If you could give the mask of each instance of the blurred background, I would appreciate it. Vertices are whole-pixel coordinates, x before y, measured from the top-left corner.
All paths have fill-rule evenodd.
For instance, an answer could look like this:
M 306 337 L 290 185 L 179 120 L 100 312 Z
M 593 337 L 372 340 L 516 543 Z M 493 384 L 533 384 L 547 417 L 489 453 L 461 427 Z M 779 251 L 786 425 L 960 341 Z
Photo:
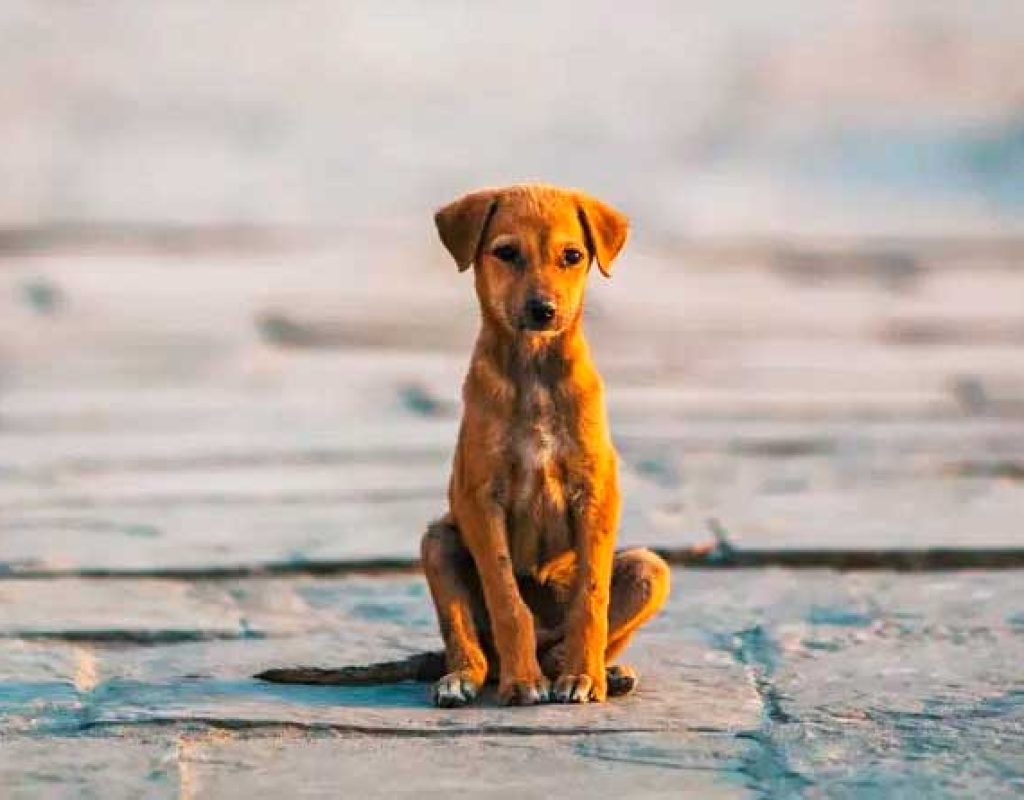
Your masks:
M 0 12 L 3 115 L 0 208 L 6 227 L 81 228 L 244 226 L 307 229 L 421 227 L 425 210 L 466 187 L 534 178 L 588 187 L 632 209 L 644 245 L 691 235 L 994 234 L 1019 231 L 1024 195 L 1024 76 L 1020 57 L 1024 10 L 1014 0 L 865 2 L 785 0 L 760 9 L 745 2 L 637 2 L 625 12 L 617 3 L 526 2 L 488 10 L 468 2 L 256 2 L 184 2 L 151 7 L 111 1 L 88 5 L 7 1 Z
M 442 510 L 461 382 L 477 321 L 469 279 L 456 273 L 432 231 L 431 210 L 475 186 L 534 180 L 582 187 L 630 213 L 635 233 L 612 281 L 592 277 L 588 325 L 606 381 L 628 497 L 621 539 L 676 548 L 704 542 L 713 528 L 739 548 L 1021 545 L 1024 473 L 1024 9 L 1018 0 L 814 2 L 526 2 L 502 6 L 463 2 L 288 2 L 71 3 L 4 0 L 0 10 L 0 562 L 13 571 L 145 570 L 413 556 L 425 521 Z

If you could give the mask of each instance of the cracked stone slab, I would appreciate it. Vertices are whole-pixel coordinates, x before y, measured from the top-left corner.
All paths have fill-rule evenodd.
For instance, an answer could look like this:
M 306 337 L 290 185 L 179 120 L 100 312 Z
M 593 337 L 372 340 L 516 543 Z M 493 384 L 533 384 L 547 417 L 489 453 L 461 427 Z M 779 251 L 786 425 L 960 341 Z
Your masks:
M 734 732 L 755 727 L 759 711 L 758 699 L 734 659 L 696 636 L 670 636 L 664 625 L 639 639 L 628 658 L 643 674 L 639 694 L 606 704 L 572 708 L 552 705 L 512 710 L 497 708 L 492 697 L 472 708 L 440 711 L 430 706 L 428 685 L 411 683 L 384 687 L 306 687 L 265 684 L 249 677 L 271 665 L 353 663 L 392 658 L 441 646 L 429 599 L 421 576 L 323 580 L 256 580 L 190 583 L 174 581 L 9 581 L 0 585 L 20 590 L 7 596 L 8 646 L 30 669 L 8 684 L 7 716 L 13 728 L 72 732 L 124 724 L 207 723 L 236 728 L 284 726 L 364 732 L 469 734 L 534 731 L 565 735 L 588 730 Z M 61 584 L 64 597 L 44 633 L 28 622 L 41 602 Z
M 433 709 L 427 684 L 409 683 L 377 687 L 312 687 L 265 684 L 248 677 L 256 670 L 272 663 L 306 662 L 317 641 L 293 648 L 288 640 L 256 641 L 161 646 L 158 652 L 139 653 L 93 647 L 88 655 L 94 660 L 89 682 L 77 678 L 82 668 L 60 681 L 12 682 L 5 685 L 8 695 L 7 719 L 0 722 L 10 730 L 48 732 L 98 731 L 123 725 L 206 724 L 236 730 L 290 728 L 400 736 L 476 736 L 496 733 L 574 735 L 590 732 L 681 732 L 730 734 L 756 727 L 760 705 L 742 670 L 725 655 L 691 643 L 667 648 L 660 643 L 637 646 L 630 659 L 643 674 L 640 690 L 632 697 L 586 706 L 547 705 L 520 709 L 499 708 L 490 689 L 479 704 L 460 710 Z M 357 657 L 357 648 L 317 647 L 319 655 L 330 654 L 330 660 Z M 364 650 L 386 658 L 391 648 L 364 642 Z
M 744 590 L 717 607 L 723 619 L 733 618 L 735 632 L 722 642 L 745 665 L 763 703 L 763 721 L 757 737 L 765 757 L 757 778 L 761 788 L 799 790 L 811 797 L 921 795 L 1016 797 L 1024 786 L 1024 626 L 1024 584 L 1019 573 L 978 573 L 913 575 L 802 573 L 798 578 L 784 572 L 765 571 L 738 583 Z
M 168 731 L 128 728 L 113 731 L 117 744 L 106 738 L 15 739 L 0 748 L 0 783 L 11 800 L 45 797 L 74 799 L 117 800 L 142 797 L 162 798 L 239 797 L 261 798 L 334 796 L 443 798 L 457 796 L 500 798 L 589 798 L 613 795 L 649 798 L 709 798 L 716 800 L 753 797 L 741 768 L 749 745 L 729 736 L 621 734 L 585 735 L 579 737 L 499 735 L 453 741 L 446 738 L 394 738 L 328 734 L 313 736 L 290 729 L 264 735 L 205 729 Z

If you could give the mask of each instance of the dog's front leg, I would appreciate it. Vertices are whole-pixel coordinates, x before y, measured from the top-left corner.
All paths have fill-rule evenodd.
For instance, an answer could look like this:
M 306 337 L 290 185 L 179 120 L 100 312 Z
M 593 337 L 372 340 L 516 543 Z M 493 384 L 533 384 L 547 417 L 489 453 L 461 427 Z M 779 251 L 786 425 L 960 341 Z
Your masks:
M 554 687 L 554 699 L 559 702 L 573 702 L 604 701 L 607 696 L 605 658 L 608 636 L 608 618 L 615 539 L 619 513 L 619 494 L 614 476 L 599 489 L 587 492 L 574 516 L 578 565 L 575 587 L 566 622 L 565 657 L 561 673 Z
M 491 499 L 473 498 L 457 511 L 458 521 L 477 568 L 491 625 L 493 637 L 499 660 L 499 697 L 504 704 L 527 705 L 548 701 L 549 697 L 549 684 L 542 672 L 536 657 L 536 641 L 532 614 L 520 595 L 509 551 L 504 510 Z

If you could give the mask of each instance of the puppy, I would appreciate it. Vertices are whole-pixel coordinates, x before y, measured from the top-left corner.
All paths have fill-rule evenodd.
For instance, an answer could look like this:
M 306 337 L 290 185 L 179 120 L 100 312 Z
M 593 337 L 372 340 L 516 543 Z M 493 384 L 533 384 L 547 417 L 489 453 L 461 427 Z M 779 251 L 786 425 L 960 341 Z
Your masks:
M 422 541 L 422 560 L 445 644 L 447 672 L 434 687 L 435 703 L 444 707 L 470 703 L 490 675 L 497 677 L 499 698 L 506 704 L 601 701 L 634 688 L 637 675 L 627 667 L 608 667 L 637 629 L 660 609 L 669 592 L 669 568 L 656 554 L 642 548 L 614 554 L 620 506 L 616 453 L 609 432 L 600 376 L 591 359 L 582 326 L 584 288 L 593 261 L 606 277 L 627 238 L 628 222 L 624 214 L 581 192 L 540 185 L 522 185 L 473 192 L 440 209 L 434 216 L 440 238 L 462 272 L 472 267 L 482 323 L 463 388 L 464 410 L 449 487 L 449 513 L 430 526 Z
M 670 572 L 664 561 L 645 548 L 614 553 L 620 506 L 616 455 L 608 428 L 601 379 L 591 359 L 582 328 L 584 288 L 592 262 L 607 277 L 627 237 L 628 221 L 619 211 L 581 192 L 540 185 L 520 185 L 471 193 L 440 209 L 434 217 L 440 237 L 461 272 L 473 267 L 482 323 L 463 388 L 464 410 L 449 487 L 449 512 L 429 526 L 421 545 L 422 561 L 445 644 L 445 653 L 422 653 L 403 660 L 331 669 L 303 667 L 267 670 L 255 677 L 272 682 L 344 685 L 386 683 L 404 680 L 437 681 L 432 694 L 437 705 L 450 708 L 471 703 L 487 680 L 496 678 L 502 703 L 524 705 L 548 701 L 583 703 L 630 692 L 638 682 L 634 669 L 611 665 L 637 629 L 658 611 L 669 594 Z

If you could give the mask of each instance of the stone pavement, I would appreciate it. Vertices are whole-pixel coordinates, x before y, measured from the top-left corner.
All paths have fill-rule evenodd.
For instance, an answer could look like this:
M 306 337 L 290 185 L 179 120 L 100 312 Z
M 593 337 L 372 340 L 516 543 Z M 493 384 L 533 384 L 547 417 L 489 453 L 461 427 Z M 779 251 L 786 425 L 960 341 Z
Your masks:
M 92 252 L 59 246 L 4 254 L 0 274 L 0 561 L 9 572 L 62 574 L 85 570 L 209 569 L 415 556 L 423 523 L 441 510 L 459 411 L 459 390 L 477 321 L 470 279 L 453 271 L 426 220 L 421 229 L 340 233 L 329 241 L 191 254 L 173 239 L 156 251 L 129 242 Z M 614 435 L 623 457 L 625 505 L 621 542 L 679 549 L 708 541 L 708 518 L 715 518 L 737 546 L 775 548 L 1020 547 L 1024 476 L 1023 243 L 703 244 L 666 247 L 638 236 L 611 280 L 591 280 L 587 327 L 606 382 Z
M 297 663 L 337 664 L 406 654 L 438 644 L 426 589 L 420 576 L 199 581 L 107 580 L 9 581 L 3 585 L 0 624 L 0 783 L 9 797 L 318 796 L 446 796 L 461 790 L 487 796 L 775 797 L 924 796 L 1013 797 L 1024 788 L 1024 586 L 1018 573 L 914 574 L 681 570 L 669 609 L 640 637 L 629 656 L 644 674 L 639 694 L 601 706 L 501 709 L 491 701 L 463 711 L 430 708 L 426 685 L 345 688 L 268 686 L 246 678 L 266 666 Z
M 423 685 L 347 689 L 269 686 L 247 677 L 266 666 L 300 663 L 332 665 L 392 657 L 439 645 L 423 580 L 407 569 L 425 521 L 440 510 L 458 410 L 458 386 L 475 323 L 467 279 L 451 270 L 425 230 L 352 233 L 313 243 L 286 242 L 244 253 L 131 243 L 16 248 L 0 264 L 0 792 L 5 797 L 451 796 L 826 797 L 924 796 L 1013 797 L 1024 791 L 1024 592 L 1020 569 L 928 573 L 678 569 L 669 609 L 640 635 L 629 657 L 644 674 L 639 695 L 602 706 L 435 711 Z M 707 547 L 713 529 L 736 552 L 983 550 L 1024 548 L 1024 337 L 1019 244 L 691 243 L 666 247 L 640 238 L 612 282 L 594 282 L 588 324 L 607 387 L 627 498 L 620 542 L 652 544 L 677 554 Z M 388 569 L 356 575 L 346 566 L 370 561 Z

